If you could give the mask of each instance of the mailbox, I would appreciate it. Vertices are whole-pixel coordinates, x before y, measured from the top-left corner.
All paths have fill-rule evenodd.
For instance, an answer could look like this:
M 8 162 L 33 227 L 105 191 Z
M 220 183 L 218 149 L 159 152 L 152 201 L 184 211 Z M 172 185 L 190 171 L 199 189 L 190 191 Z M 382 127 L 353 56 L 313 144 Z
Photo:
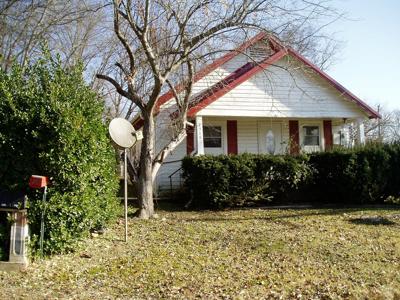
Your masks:
M 30 178 L 29 182 L 29 186 L 30 188 L 34 188 L 36 189 L 46 187 L 48 184 L 48 177 L 45 176 L 33 175 Z

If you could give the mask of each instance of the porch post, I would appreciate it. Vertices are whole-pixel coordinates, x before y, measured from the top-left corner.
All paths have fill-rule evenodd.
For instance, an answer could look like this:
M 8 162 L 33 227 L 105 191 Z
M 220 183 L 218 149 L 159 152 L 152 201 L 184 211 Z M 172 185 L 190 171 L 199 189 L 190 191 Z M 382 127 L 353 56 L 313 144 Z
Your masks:
M 197 154 L 200 155 L 204 154 L 204 150 L 203 135 L 203 126 L 202 117 L 200 116 L 196 116 L 196 130 L 195 128 L 196 138 Z
M 364 119 L 358 119 L 357 122 L 357 140 L 359 145 L 364 145 L 365 143 L 365 139 L 364 122 L 363 124 Z

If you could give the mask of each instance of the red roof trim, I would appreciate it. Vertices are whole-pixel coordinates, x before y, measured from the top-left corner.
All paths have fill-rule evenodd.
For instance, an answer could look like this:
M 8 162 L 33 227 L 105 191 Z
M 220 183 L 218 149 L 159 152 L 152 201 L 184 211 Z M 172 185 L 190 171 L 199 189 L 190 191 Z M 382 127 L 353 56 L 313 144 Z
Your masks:
M 288 49 L 288 53 L 292 55 L 314 70 L 316 73 L 326 80 L 341 93 L 349 98 L 353 101 L 359 106 L 369 113 L 369 118 L 381 118 L 381 115 L 376 111 L 348 90 L 327 74 L 323 71 L 321 70 L 311 62 L 303 56 L 292 49 Z
M 285 56 L 288 52 L 285 50 L 281 50 L 276 53 L 262 62 L 255 65 L 244 73 L 240 73 L 239 77 L 235 78 L 232 82 L 230 82 L 226 85 L 222 85 L 222 87 L 216 90 L 210 95 L 206 97 L 194 106 L 188 110 L 188 117 L 192 117 L 199 111 L 203 109 L 216 100 L 230 91 L 234 88 L 250 78 L 261 71 L 264 70 L 273 63 Z M 221 81 L 223 82 L 230 78 L 231 75 Z M 212 86 L 209 90 L 214 88 Z M 237 70 L 238 72 L 242 67 Z
M 287 54 L 292 55 L 314 70 L 317 74 L 326 80 L 340 92 L 354 102 L 368 113 L 370 118 L 381 118 L 381 115 L 368 105 L 312 63 L 303 56 L 290 48 L 285 51 L 282 44 L 276 39 L 270 36 L 270 43 L 278 52 L 261 63 L 258 64 L 244 73 L 240 73 L 239 76 L 222 87 L 217 87 L 221 83 L 233 78 L 229 78 L 235 75 L 233 73 L 206 91 L 213 93 L 202 99 L 194 106 L 188 110 L 188 117 L 193 117 L 196 113 L 210 104 L 259 72 L 265 69 L 272 64 L 280 59 Z M 262 32 L 252 38 L 233 51 L 223 56 L 201 70 L 195 75 L 194 80 L 195 82 L 199 80 L 239 54 L 258 41 L 266 37 L 266 33 Z M 158 113 L 159 107 L 174 97 L 171 90 L 159 98 L 156 109 L 156 113 Z M 140 128 L 144 122 L 139 118 L 133 122 L 135 128 Z M 183 88 L 179 85 L 175 88 L 179 91 Z M 237 72 L 242 67 L 232 73 Z
M 282 47 L 281 50 L 272 56 L 262 63 L 257 65 L 256 67 L 247 72 L 242 76 L 238 77 L 235 81 L 229 84 L 223 88 L 218 90 L 214 93 L 201 101 L 195 106 L 188 111 L 188 116 L 192 117 L 199 111 L 203 109 L 216 100 L 220 97 L 224 95 L 228 92 L 260 71 L 266 68 L 281 58 L 288 53 L 292 55 L 301 61 L 312 69 L 320 76 L 324 79 L 328 81 L 331 85 L 348 98 L 353 101 L 364 110 L 369 114 L 369 118 L 381 118 L 381 115 L 368 105 L 340 84 L 327 74 L 321 70 L 316 66 L 304 57 L 292 49 L 288 49 L 286 52 Z M 277 55 L 282 52 L 285 55 Z

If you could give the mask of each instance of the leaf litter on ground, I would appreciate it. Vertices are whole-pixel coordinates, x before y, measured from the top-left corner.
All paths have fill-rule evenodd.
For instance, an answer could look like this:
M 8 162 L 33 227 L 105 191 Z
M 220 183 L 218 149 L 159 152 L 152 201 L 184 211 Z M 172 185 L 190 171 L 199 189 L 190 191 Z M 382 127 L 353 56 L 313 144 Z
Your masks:
M 117 222 L 103 234 L 83 241 L 75 253 L 60 255 L 34 262 L 23 272 L 11 273 L 0 273 L 0 299 L 150 299 L 166 298 L 187 299 L 197 298 L 206 299 L 252 299 L 256 298 L 277 299 L 400 299 L 400 227 L 399 210 L 363 209 L 254 209 L 223 211 L 173 211 L 160 209 L 158 219 L 145 220 L 129 219 L 129 236 L 127 244 L 123 242 L 123 222 Z M 378 217 L 390 222 L 365 223 L 351 221 Z

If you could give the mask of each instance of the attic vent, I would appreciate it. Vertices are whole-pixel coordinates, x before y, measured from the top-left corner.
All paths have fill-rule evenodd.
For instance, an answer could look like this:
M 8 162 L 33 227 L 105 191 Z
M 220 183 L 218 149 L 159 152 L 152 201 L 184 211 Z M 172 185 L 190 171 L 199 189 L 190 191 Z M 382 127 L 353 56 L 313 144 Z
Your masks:
M 258 62 L 265 59 L 270 56 L 271 56 L 273 51 L 272 51 L 270 47 L 263 43 L 257 43 L 257 44 L 253 46 L 248 49 L 248 61 L 254 61 Z

